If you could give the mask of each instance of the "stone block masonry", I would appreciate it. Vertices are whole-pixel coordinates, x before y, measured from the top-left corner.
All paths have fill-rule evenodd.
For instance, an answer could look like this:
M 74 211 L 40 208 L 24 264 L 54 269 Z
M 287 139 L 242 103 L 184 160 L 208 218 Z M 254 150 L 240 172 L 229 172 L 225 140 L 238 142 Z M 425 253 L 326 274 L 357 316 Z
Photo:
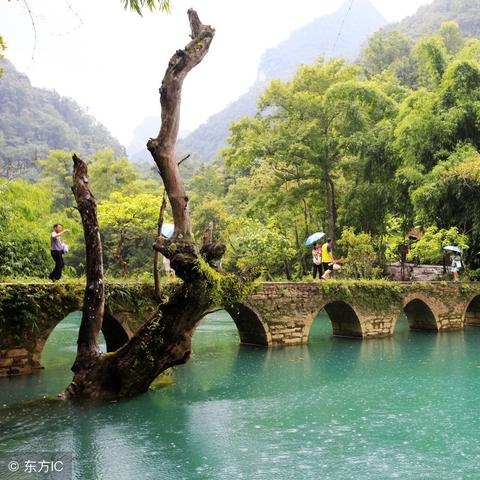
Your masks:
M 235 323 L 242 343 L 270 347 L 303 345 L 307 343 L 312 323 L 319 312 L 325 310 L 330 318 L 334 336 L 367 339 L 386 337 L 393 334 L 398 319 L 402 313 L 406 315 L 412 330 L 442 332 L 460 330 L 466 325 L 480 325 L 480 283 L 460 284 L 441 282 L 428 282 L 402 283 L 386 281 L 330 281 L 315 283 L 263 283 L 240 304 L 226 308 Z M 55 327 L 67 314 L 81 309 L 84 287 L 78 282 L 54 284 L 0 284 L 0 376 L 30 374 L 41 368 L 41 354 L 48 337 Z M 102 330 L 106 340 L 108 351 L 115 351 L 132 337 L 155 307 L 156 302 L 152 285 L 144 283 L 107 283 L 106 310 Z

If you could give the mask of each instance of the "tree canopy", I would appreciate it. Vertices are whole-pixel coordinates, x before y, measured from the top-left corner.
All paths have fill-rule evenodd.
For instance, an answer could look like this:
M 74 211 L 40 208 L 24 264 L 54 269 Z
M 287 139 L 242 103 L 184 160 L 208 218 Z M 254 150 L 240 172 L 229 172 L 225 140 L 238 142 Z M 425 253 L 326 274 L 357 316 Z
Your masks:
M 412 252 L 424 262 L 440 262 L 445 241 L 468 247 L 468 265 L 475 266 L 475 253 L 480 251 L 480 217 L 476 214 L 479 197 L 480 131 L 480 40 L 461 36 L 457 24 L 446 22 L 434 33 L 414 41 L 395 30 L 379 32 L 371 38 L 357 64 L 349 64 L 338 58 L 301 66 L 290 81 L 273 80 L 260 98 L 257 113 L 232 124 L 228 144 L 216 161 L 202 167 L 188 160 L 181 166 L 190 170 L 186 189 L 191 205 L 194 238 L 201 238 L 206 224 L 214 221 L 216 238 L 228 246 L 222 265 L 230 272 L 259 267 L 267 279 L 304 278 L 310 269 L 311 253 L 303 244 L 307 235 L 321 230 L 334 238 L 336 253 L 351 265 L 343 271 L 354 276 L 376 276 L 383 261 L 398 259 L 397 247 L 411 231 L 422 237 Z M 149 274 L 150 245 L 155 235 L 158 210 L 161 200 L 161 184 L 146 168 L 139 168 L 110 148 L 93 152 L 89 164 L 93 188 L 97 194 L 99 217 L 103 232 L 107 273 L 111 275 Z M 69 263 L 78 275 L 83 272 L 83 250 L 77 213 L 72 207 L 69 152 L 52 150 L 40 156 L 36 164 L 39 173 L 23 203 L 15 202 L 0 211 L 5 239 L 16 242 L 15 237 L 45 239 L 42 251 L 48 265 L 48 231 L 56 221 L 65 222 L 72 231 Z M 30 183 L 4 182 L 0 194 L 6 200 L 14 189 L 27 189 Z M 31 214 L 37 202 L 42 202 L 42 210 L 34 220 Z M 19 235 L 15 235 L 12 219 L 18 217 Z M 53 192 L 46 202 L 39 199 L 47 190 Z M 43 267 L 26 271 L 38 275 L 45 271 Z M 167 211 L 165 222 L 171 222 L 171 212 Z

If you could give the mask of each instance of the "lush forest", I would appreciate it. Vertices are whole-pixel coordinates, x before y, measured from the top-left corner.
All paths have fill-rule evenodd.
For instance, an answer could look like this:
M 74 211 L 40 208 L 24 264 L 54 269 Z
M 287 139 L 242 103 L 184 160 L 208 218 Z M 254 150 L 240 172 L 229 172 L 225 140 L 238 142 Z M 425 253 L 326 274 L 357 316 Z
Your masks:
M 247 116 L 232 125 L 228 145 L 217 162 L 202 167 L 187 183 L 196 237 L 200 237 L 207 222 L 214 221 L 216 236 L 228 245 L 223 267 L 230 271 L 260 267 L 266 279 L 300 279 L 309 274 L 310 251 L 303 246 L 306 236 L 321 229 L 334 237 L 336 256 L 345 259 L 344 276 L 372 278 L 380 274 L 385 261 L 398 259 L 397 246 L 413 231 L 420 239 L 409 252 L 423 263 L 441 263 L 443 246 L 454 243 L 464 248 L 469 268 L 476 267 L 476 254 L 480 249 L 480 153 L 480 40 L 463 36 L 456 22 L 445 22 L 437 32 L 414 41 L 397 30 L 380 31 L 371 37 L 356 65 L 337 58 L 300 67 L 291 81 L 273 80 L 261 97 L 256 116 Z M 66 258 L 71 276 L 82 274 L 83 260 L 81 229 L 77 212 L 73 208 L 70 153 L 56 150 L 36 161 L 41 176 L 35 184 L 20 180 L 0 183 L 0 276 L 46 275 L 51 264 L 48 254 L 48 237 L 53 223 L 60 222 L 72 231 L 67 241 L 72 248 Z M 109 276 L 149 275 L 162 189 L 152 172 L 139 172 L 125 157 L 117 157 L 111 149 L 97 152 L 90 163 L 90 177 L 99 202 L 99 214 L 105 248 L 105 262 Z
M 480 35 L 480 0 L 436 0 L 431 3 L 420 7 L 415 14 L 402 20 L 396 28 L 408 35 L 416 39 L 423 35 L 434 33 L 437 31 L 439 25 L 446 21 L 454 21 L 458 23 L 462 31 L 466 36 L 473 37 Z
M 369 0 L 357 1 L 352 4 L 352 11 L 346 14 L 351 2 L 346 2 L 338 11 L 315 20 L 296 31 L 285 41 L 265 53 L 261 60 L 258 71 L 258 80 L 245 94 L 221 111 L 209 118 L 207 122 L 179 142 L 179 148 L 183 151 L 196 154 L 201 161 L 210 161 L 215 158 L 219 148 L 224 146 L 228 135 L 228 126 L 231 121 L 240 119 L 244 115 L 253 115 L 260 91 L 266 87 L 263 81 L 279 78 L 284 80 L 290 78 L 298 65 L 302 63 L 311 63 L 321 54 L 327 59 L 333 56 L 341 56 L 350 62 L 357 59 L 361 47 L 366 41 L 369 35 L 387 23 Z M 398 30 L 416 40 L 423 35 L 435 33 L 443 21 L 456 21 L 467 37 L 480 37 L 480 0 L 436 0 L 430 4 L 423 6 L 413 15 L 406 18 L 397 25 L 391 26 L 385 28 Z
M 202 224 L 209 218 L 216 218 L 219 236 L 230 245 L 225 264 L 230 269 L 261 262 L 269 277 L 301 277 L 307 270 L 303 240 L 312 232 L 323 229 L 336 239 L 338 252 L 346 261 L 346 270 L 355 276 L 373 276 L 382 261 L 398 259 L 397 247 L 413 229 L 421 239 L 410 251 L 423 262 L 442 262 L 442 245 L 453 243 L 468 247 L 468 262 L 473 266 L 480 247 L 480 227 L 478 210 L 480 154 L 480 43 L 478 39 L 465 39 L 456 23 L 446 21 L 437 33 L 423 37 L 416 42 L 398 31 L 381 31 L 371 37 L 357 64 L 347 64 L 340 58 L 301 67 L 289 82 L 273 81 L 261 98 L 256 117 L 246 117 L 232 126 L 229 147 L 223 151 L 223 162 L 206 167 L 191 183 L 193 215 L 199 232 Z
M 24 177 L 35 177 L 38 172 L 35 165 L 35 159 L 44 157 L 51 149 L 74 150 L 88 157 L 92 156 L 97 151 L 107 147 L 113 148 L 117 154 L 124 153 L 124 148 L 111 135 L 106 128 L 89 115 L 73 100 L 61 96 L 55 91 L 32 87 L 27 76 L 17 71 L 11 62 L 3 58 L 0 63 L 3 74 L 0 83 L 0 177 L 11 177 L 20 174 Z

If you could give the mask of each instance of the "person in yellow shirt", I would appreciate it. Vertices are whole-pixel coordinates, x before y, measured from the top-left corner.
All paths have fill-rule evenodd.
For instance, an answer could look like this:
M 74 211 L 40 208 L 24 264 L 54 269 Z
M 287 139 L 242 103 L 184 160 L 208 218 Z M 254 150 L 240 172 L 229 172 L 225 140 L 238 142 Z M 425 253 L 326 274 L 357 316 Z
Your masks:
M 326 243 L 322 244 L 322 264 L 324 273 L 321 278 L 325 280 L 329 279 L 333 270 L 334 260 L 333 252 L 332 239 L 328 238 Z

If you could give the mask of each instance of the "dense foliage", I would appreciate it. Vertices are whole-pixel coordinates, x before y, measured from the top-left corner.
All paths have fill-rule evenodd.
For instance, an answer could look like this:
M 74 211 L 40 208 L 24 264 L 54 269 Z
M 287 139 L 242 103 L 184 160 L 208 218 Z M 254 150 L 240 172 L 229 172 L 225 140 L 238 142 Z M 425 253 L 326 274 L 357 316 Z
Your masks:
M 65 256 L 67 276 L 83 274 L 84 260 L 84 249 L 82 229 L 79 215 L 74 206 L 73 195 L 70 188 L 72 164 L 71 156 L 68 152 L 54 150 L 38 162 L 41 180 L 33 184 L 23 180 L 9 181 L 0 179 L 0 277 L 9 277 L 47 276 L 53 265 L 49 251 L 49 238 L 53 224 L 60 223 L 71 232 L 61 239 L 70 246 L 69 253 Z M 151 246 L 156 235 L 158 211 L 161 200 L 161 189 L 159 181 L 144 178 L 125 157 L 116 157 L 111 149 L 96 152 L 90 164 L 93 187 L 98 194 L 98 210 L 104 246 L 105 264 L 110 276 L 123 276 L 150 272 L 153 255 Z
M 306 237 L 317 230 L 326 232 L 335 239 L 334 257 L 344 259 L 343 276 L 358 278 L 378 278 L 384 262 L 399 260 L 398 248 L 412 232 L 420 238 L 408 254 L 424 263 L 443 263 L 442 248 L 453 243 L 465 249 L 467 266 L 475 267 L 480 240 L 480 39 L 465 38 L 454 21 L 441 24 L 437 33 L 414 40 L 397 31 L 381 31 L 371 37 L 356 65 L 337 58 L 299 67 L 291 81 L 274 80 L 262 94 L 256 116 L 247 116 L 231 125 L 229 144 L 215 161 L 200 168 L 187 184 L 196 239 L 201 238 L 205 224 L 214 221 L 216 237 L 229 247 L 222 263 L 227 271 L 261 268 L 266 279 L 302 279 L 311 271 L 311 251 L 303 245 Z M 41 175 L 34 184 L 21 180 L 0 183 L 0 276 L 44 275 L 49 269 L 48 237 L 53 223 L 61 222 L 72 231 L 66 241 L 72 246 L 67 261 L 72 275 L 83 273 L 83 243 L 79 220 L 70 191 L 71 160 L 68 151 L 50 150 L 35 163 Z M 147 169 L 140 170 L 108 148 L 91 155 L 90 174 L 99 205 L 99 215 L 105 249 L 105 264 L 110 275 L 135 275 L 150 272 L 162 187 Z
M 123 147 L 110 134 L 104 126 L 100 124 L 71 99 L 60 96 L 57 92 L 33 87 L 27 77 L 16 70 L 7 59 L 0 60 L 0 68 L 4 70 L 0 82 L 0 177 L 11 178 L 19 173 L 28 178 L 36 177 L 35 160 L 48 154 L 48 150 L 57 149 L 69 151 L 74 150 L 88 158 L 98 150 L 108 147 L 113 148 L 117 154 L 123 153 Z
M 480 249 L 480 219 L 478 215 L 480 153 L 480 45 L 479 39 L 464 38 L 455 22 L 446 22 L 436 33 L 414 41 L 398 31 L 381 31 L 371 37 L 363 52 L 359 65 L 350 65 L 338 59 L 300 67 L 291 82 L 273 81 L 260 100 L 257 115 L 232 124 L 228 147 L 223 152 L 223 161 L 205 168 L 190 184 L 195 221 L 217 219 L 219 236 L 232 245 L 225 262 L 230 267 L 239 267 L 238 252 L 246 258 L 244 244 L 270 276 L 298 277 L 307 272 L 310 254 L 302 243 L 314 231 L 326 231 L 337 240 L 336 253 L 346 260 L 344 273 L 356 277 L 375 277 L 383 260 L 399 260 L 398 247 L 412 231 L 421 239 L 411 250 L 409 258 L 418 257 L 421 262 L 442 263 L 442 247 L 453 243 L 465 249 L 469 266 L 476 265 L 475 255 Z M 260 248 L 258 238 L 265 240 L 267 247 Z

